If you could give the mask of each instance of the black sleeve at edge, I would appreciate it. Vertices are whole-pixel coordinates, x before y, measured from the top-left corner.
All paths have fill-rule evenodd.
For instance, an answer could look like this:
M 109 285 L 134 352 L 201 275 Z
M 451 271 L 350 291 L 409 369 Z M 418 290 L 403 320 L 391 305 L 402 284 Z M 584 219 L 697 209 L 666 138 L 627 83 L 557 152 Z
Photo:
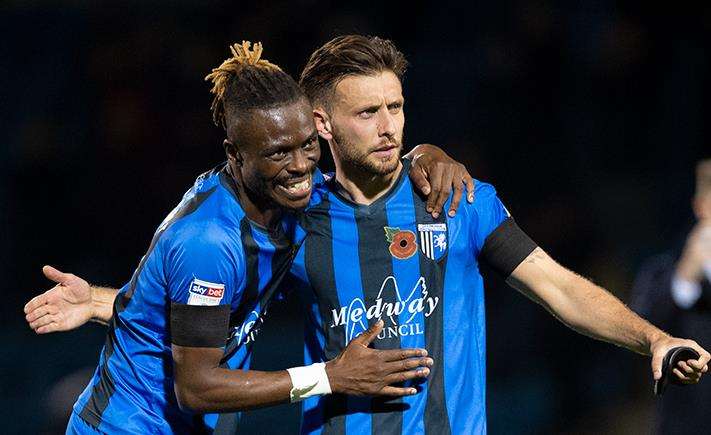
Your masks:
M 202 306 L 189 305 L 172 302 L 170 318 L 171 334 L 171 342 L 176 345 L 190 347 L 223 347 L 226 342 L 229 324 L 230 305 Z
M 504 278 L 508 278 L 513 271 L 538 245 L 517 225 L 513 219 L 509 217 L 500 224 L 486 239 L 480 255 L 482 259 Z

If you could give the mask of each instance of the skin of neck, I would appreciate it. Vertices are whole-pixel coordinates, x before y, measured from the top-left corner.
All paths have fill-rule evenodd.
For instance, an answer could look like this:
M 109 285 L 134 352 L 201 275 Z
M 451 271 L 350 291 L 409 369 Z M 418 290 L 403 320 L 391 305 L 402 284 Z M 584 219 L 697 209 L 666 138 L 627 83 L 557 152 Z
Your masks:
M 402 170 L 402 162 L 399 161 L 396 170 L 386 175 L 377 174 L 365 170 L 358 165 L 351 164 L 347 161 L 340 159 L 334 149 L 332 141 L 328 141 L 333 156 L 336 169 L 336 180 L 348 194 L 353 202 L 363 205 L 369 205 L 388 192 L 391 187 L 395 184 Z
M 253 222 L 267 229 L 271 230 L 276 229 L 280 222 L 283 215 L 283 211 L 281 207 L 277 206 L 270 201 L 251 191 L 243 180 L 240 168 L 235 159 L 230 156 L 229 163 L 230 173 L 237 187 L 237 195 L 240 203 L 247 217 Z

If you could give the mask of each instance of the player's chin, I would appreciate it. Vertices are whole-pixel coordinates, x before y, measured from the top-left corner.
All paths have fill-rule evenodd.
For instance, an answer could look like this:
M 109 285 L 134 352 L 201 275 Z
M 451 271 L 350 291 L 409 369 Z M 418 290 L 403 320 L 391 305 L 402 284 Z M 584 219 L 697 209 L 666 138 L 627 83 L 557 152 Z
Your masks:
M 306 192 L 301 192 L 298 194 L 294 194 L 290 192 L 286 192 L 278 187 L 274 190 L 272 198 L 276 204 L 278 204 L 281 208 L 293 211 L 298 211 L 306 208 L 309 203 L 311 195 L 311 188 Z
M 390 174 L 396 170 L 400 164 L 399 155 L 394 155 L 384 159 L 382 158 L 371 158 L 370 166 L 374 172 L 380 175 L 386 175 Z

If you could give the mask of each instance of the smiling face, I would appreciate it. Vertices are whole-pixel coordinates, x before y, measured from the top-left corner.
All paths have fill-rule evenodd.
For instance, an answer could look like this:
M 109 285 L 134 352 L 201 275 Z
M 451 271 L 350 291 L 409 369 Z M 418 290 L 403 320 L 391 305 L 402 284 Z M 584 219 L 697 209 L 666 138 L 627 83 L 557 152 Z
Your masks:
M 358 75 L 346 77 L 337 84 L 329 105 L 330 130 L 331 134 L 325 137 L 330 140 L 335 159 L 373 175 L 386 175 L 395 171 L 400 165 L 399 159 L 402 148 L 404 121 L 404 102 L 400 80 L 393 72 L 386 70 L 374 75 Z
M 304 208 L 309 202 L 312 186 L 312 176 L 320 156 L 320 150 L 316 129 L 314 125 L 311 105 L 303 98 L 291 104 L 274 108 L 253 110 L 240 127 L 240 135 L 232 130 L 229 136 L 236 152 L 230 156 L 233 168 L 250 199 L 260 209 L 279 207 L 294 210 Z

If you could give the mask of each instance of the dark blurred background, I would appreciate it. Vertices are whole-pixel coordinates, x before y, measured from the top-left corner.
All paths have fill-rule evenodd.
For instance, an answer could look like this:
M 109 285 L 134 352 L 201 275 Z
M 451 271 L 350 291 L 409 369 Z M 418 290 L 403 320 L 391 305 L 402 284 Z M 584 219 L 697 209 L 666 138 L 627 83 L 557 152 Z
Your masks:
M 682 242 L 693 220 L 690 208 L 695 160 L 709 155 L 711 7 L 693 8 L 684 3 L 512 1 L 471 2 L 467 4 L 375 2 L 347 6 L 342 2 L 293 1 L 245 2 L 211 1 L 4 1 L 0 5 L 0 173 L 2 303 L 0 307 L 0 401 L 2 433 L 53 433 L 63 430 L 70 406 L 95 366 L 104 338 L 104 327 L 93 324 L 74 332 L 35 337 L 23 320 L 22 306 L 31 297 L 53 285 L 41 275 L 41 265 L 49 263 L 98 284 L 119 286 L 129 279 L 156 227 L 199 173 L 221 161 L 223 133 L 211 123 L 209 87 L 202 78 L 228 55 L 227 44 L 244 39 L 264 42 L 264 56 L 297 77 L 310 52 L 335 35 L 346 33 L 375 34 L 393 39 L 412 63 L 405 80 L 407 143 L 435 142 L 466 164 L 475 177 L 491 182 L 524 229 L 559 261 L 626 299 L 636 270 L 646 257 Z M 487 287 L 489 432 L 494 433 L 644 433 L 652 426 L 651 374 L 646 358 L 572 333 L 535 305 L 493 277 Z M 249 416 L 262 433 L 297 431 L 293 406 Z M 259 342 L 283 344 L 285 334 L 298 338 L 298 316 L 283 309 Z M 295 356 L 283 353 L 261 354 L 266 365 L 284 368 Z

